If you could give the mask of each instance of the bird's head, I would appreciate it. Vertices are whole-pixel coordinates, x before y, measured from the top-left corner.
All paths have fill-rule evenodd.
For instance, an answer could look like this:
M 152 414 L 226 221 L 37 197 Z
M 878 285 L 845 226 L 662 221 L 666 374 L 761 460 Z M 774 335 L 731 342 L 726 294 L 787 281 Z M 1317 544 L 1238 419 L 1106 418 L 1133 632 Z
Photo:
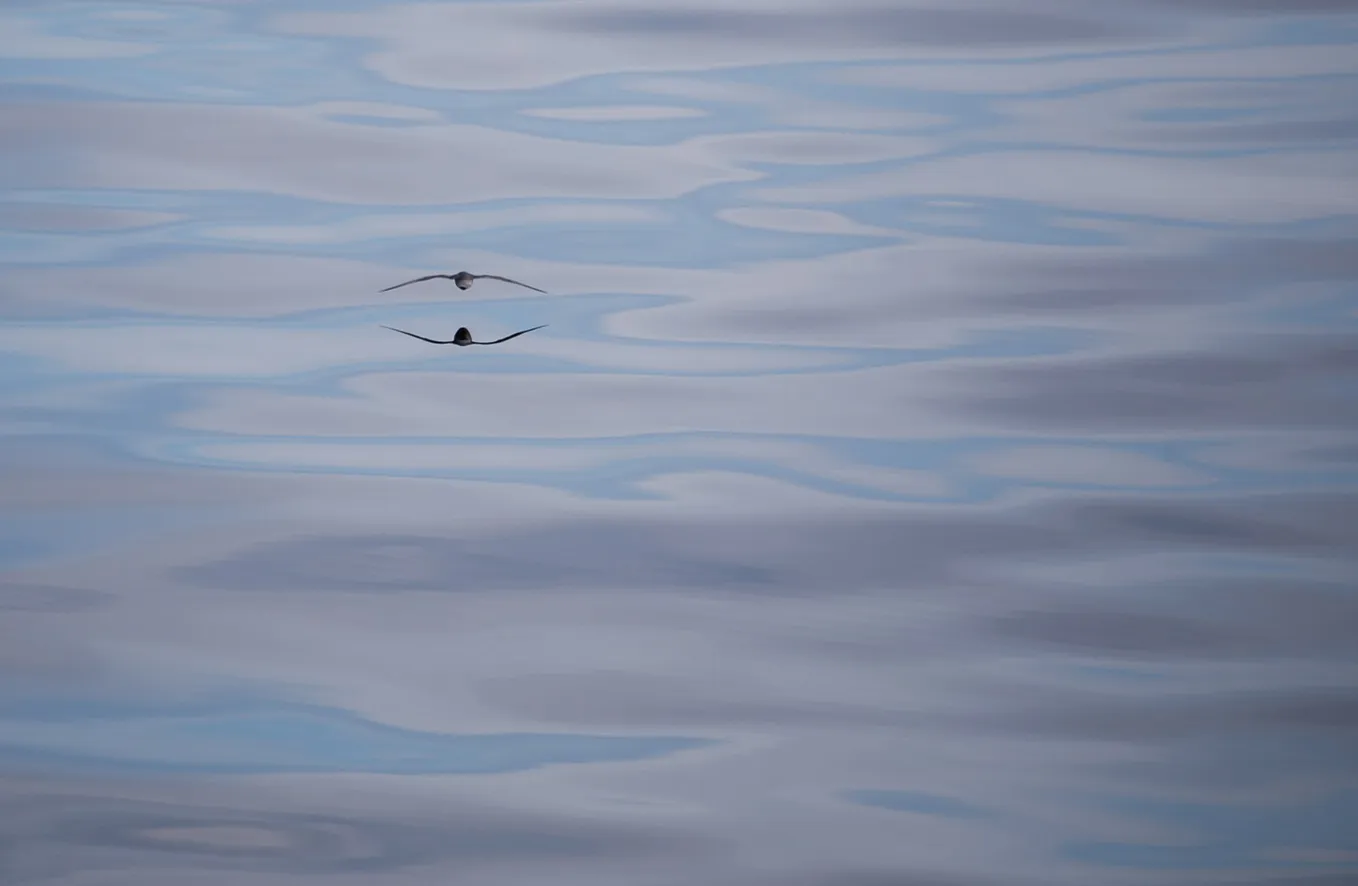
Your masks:
M 454 338 L 454 343 L 458 345 L 467 345 L 473 342 L 472 335 L 469 329 L 465 327 L 460 327 L 456 332 Z
M 475 278 L 473 274 L 465 271 L 461 271 L 454 275 L 452 279 L 459 289 L 466 290 L 470 288 Z

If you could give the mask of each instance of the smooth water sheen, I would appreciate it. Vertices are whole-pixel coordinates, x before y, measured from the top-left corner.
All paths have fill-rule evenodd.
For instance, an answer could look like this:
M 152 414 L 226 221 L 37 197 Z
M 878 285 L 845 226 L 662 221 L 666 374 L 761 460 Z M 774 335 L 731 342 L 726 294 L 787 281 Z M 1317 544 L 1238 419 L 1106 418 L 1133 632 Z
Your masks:
M 0 883 L 53 886 L 407 886 L 1343 886 L 1358 879 L 1358 4 L 1341 0 L 523 0 L 383 3 L 376 0 L 20 0 L 0 6 L 4 143 L 0 187 Z M 446 280 L 376 292 L 419 274 L 465 270 L 522 279 L 550 295 L 483 279 L 463 293 Z M 497 348 L 433 347 L 379 327 L 487 339 L 549 323 Z

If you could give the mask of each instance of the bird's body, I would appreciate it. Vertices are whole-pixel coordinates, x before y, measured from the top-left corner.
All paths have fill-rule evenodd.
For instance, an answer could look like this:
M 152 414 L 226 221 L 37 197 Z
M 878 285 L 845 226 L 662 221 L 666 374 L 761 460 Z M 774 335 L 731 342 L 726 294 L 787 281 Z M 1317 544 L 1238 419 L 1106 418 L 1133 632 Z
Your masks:
M 434 344 L 442 345 L 451 344 L 460 346 L 477 345 L 495 345 L 529 332 L 544 328 L 546 324 L 515 332 L 498 340 L 482 342 L 473 340 L 470 330 L 465 327 L 459 328 L 452 340 L 437 340 L 425 337 L 417 334 L 387 326 L 382 327 Z
M 545 291 L 521 282 L 500 276 L 487 274 L 473 274 L 465 271 L 461 271 L 454 274 L 433 274 L 411 280 L 380 290 L 380 292 L 385 292 L 411 284 L 436 279 L 447 279 L 452 281 L 459 289 L 464 291 L 470 288 L 476 279 L 491 279 L 510 283 L 534 290 L 545 294 Z

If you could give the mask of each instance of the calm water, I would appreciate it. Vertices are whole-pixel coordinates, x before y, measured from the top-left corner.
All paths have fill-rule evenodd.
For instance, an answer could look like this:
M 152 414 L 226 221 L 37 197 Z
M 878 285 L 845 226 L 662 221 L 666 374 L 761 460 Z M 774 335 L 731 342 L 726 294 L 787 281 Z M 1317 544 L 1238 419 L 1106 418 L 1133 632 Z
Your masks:
M 224 886 L 297 883 L 654 886 L 1335 886 L 1358 882 L 1358 506 L 1358 5 L 1342 0 L 980 0 L 712 0 L 28 2 L 0 7 L 4 153 L 0 177 L 0 882 L 70 886 Z M 384 323 L 443 339 L 465 324 L 482 339 L 550 324 L 498 348 L 437 348 L 378 328 Z M 376 290 L 425 273 L 464 269 L 522 279 L 550 295 L 491 281 Z

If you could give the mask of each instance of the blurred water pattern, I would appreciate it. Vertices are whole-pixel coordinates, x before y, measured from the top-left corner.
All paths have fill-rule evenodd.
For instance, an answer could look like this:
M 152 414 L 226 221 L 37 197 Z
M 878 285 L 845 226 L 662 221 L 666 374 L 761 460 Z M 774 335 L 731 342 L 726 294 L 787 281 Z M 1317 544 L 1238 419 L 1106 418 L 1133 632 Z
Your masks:
M 5 145 L 0 210 L 0 882 L 111 886 L 336 883 L 641 886 L 1338 886 L 1358 882 L 1358 569 L 1358 387 L 1358 4 L 1344 0 L 894 0 L 533 0 L 496 2 L 16 0 L 0 10 Z M 494 349 L 433 348 L 378 328 L 383 323 L 443 338 L 464 324 L 485 339 L 544 322 L 550 327 Z M 518 278 L 552 294 L 483 281 L 464 294 L 442 281 L 375 293 L 416 274 L 463 269 Z

